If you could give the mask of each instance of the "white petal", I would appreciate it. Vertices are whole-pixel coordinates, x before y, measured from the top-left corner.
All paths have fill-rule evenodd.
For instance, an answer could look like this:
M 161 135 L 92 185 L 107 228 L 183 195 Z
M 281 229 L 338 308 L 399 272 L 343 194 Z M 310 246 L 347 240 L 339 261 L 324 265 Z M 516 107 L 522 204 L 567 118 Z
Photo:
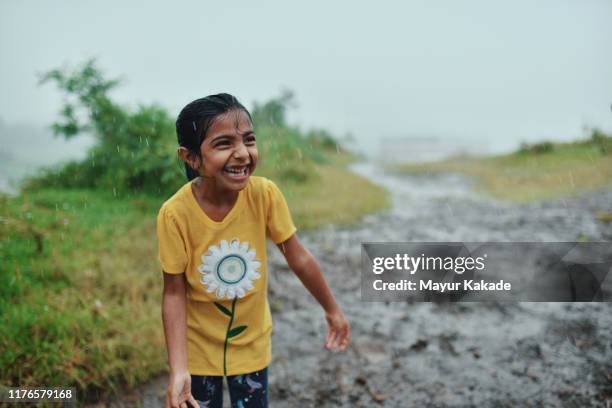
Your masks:
M 250 265 L 253 270 L 256 270 L 260 268 L 261 264 L 259 261 L 254 261 L 250 262 Z
M 257 279 L 261 276 L 259 273 L 252 270 L 251 270 L 247 273 L 247 277 L 252 280 Z
M 207 290 L 208 293 L 210 293 L 216 290 L 217 288 L 217 284 L 216 282 L 212 282 L 209 286 Z
M 209 247 L 209 252 L 210 252 L 212 256 L 218 257 L 221 255 L 221 251 L 220 250 L 217 246 L 213 245 Z
M 226 240 L 222 240 L 220 243 L 221 251 L 223 253 L 227 253 L 229 250 L 229 245 L 227 241 Z
M 246 258 L 250 261 L 254 260 L 256 255 L 256 252 L 253 248 L 246 253 Z
M 237 295 L 239 298 L 243 298 L 245 296 L 245 292 L 243 288 L 239 287 L 237 287 L 236 290 Z
M 204 258 L 204 262 L 205 264 L 214 265 L 216 261 L 216 257 L 210 256 L 205 256 Z
M 212 272 L 213 268 L 213 266 L 208 264 L 201 264 L 198 268 L 199 272 L 203 273 L 208 272 Z
M 232 250 L 238 250 L 239 246 L 239 241 L 237 239 L 233 239 L 235 240 L 232 240 L 230 246 Z
M 216 293 L 217 298 L 223 298 L 226 292 L 227 288 L 226 286 L 222 285 L 218 287 Z
M 247 241 L 244 241 L 240 246 L 240 250 L 242 253 L 246 253 L 248 251 L 249 247 L 249 245 Z
M 214 275 L 212 274 L 207 274 L 202 277 L 202 282 L 207 283 L 207 284 L 216 280 Z
M 243 281 L 243 287 L 247 290 L 249 290 L 253 288 L 254 287 L 252 281 L 247 279 Z
M 227 291 L 227 294 L 230 299 L 232 299 L 236 296 L 236 292 L 234 287 L 229 287 Z

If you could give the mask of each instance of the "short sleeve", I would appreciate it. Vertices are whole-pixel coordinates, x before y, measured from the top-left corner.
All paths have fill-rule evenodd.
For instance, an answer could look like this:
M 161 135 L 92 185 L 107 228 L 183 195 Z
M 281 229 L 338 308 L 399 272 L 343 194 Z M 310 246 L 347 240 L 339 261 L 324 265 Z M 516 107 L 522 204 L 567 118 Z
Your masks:
M 293 223 L 289 209 L 285 199 L 282 193 L 273 181 L 267 180 L 266 186 L 267 206 L 267 229 L 268 235 L 273 242 L 277 244 L 281 243 L 287 240 L 296 232 L 296 228 Z
M 170 274 L 177 274 L 184 273 L 186 269 L 188 257 L 186 251 L 186 246 L 175 219 L 166 207 L 162 207 L 159 212 L 157 219 L 158 255 L 163 271 Z

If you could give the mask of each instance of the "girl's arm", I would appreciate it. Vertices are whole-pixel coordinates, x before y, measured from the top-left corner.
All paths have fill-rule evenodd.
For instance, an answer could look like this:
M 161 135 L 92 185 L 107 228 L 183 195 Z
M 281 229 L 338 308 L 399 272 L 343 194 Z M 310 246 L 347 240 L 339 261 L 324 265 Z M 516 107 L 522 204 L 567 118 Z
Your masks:
M 164 282 L 162 308 L 162 315 L 170 372 L 170 376 L 167 393 L 166 407 L 177 408 L 187 401 L 194 407 L 199 407 L 191 393 L 191 378 L 188 371 L 187 360 L 186 331 L 186 295 L 185 274 L 176 275 L 164 273 Z
M 170 371 L 170 374 L 187 371 L 186 330 L 186 291 L 184 274 L 180 274 L 176 275 L 164 273 L 164 283 L 162 313 Z
M 308 290 L 316 299 L 324 309 L 326 319 L 328 323 L 328 332 L 325 342 L 325 347 L 329 349 L 337 349 L 341 350 L 345 349 L 350 340 L 350 326 L 335 299 L 331 290 L 327 284 L 316 259 L 303 246 L 295 233 L 286 241 L 277 245 L 287 260 L 289 266 Z

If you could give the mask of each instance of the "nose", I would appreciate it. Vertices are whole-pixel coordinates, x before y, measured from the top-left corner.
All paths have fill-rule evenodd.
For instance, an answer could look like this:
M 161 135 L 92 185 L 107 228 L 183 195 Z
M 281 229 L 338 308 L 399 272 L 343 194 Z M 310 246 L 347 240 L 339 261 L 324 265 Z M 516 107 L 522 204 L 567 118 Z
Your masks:
M 248 158 L 249 156 L 248 150 L 246 145 L 244 143 L 240 143 L 235 149 L 233 155 L 234 158 L 239 160 L 243 160 Z

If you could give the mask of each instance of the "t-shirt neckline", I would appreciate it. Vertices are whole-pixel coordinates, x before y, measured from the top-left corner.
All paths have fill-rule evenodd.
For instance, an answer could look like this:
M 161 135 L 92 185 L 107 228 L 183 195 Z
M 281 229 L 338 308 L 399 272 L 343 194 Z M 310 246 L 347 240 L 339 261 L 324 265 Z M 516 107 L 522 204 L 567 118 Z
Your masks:
M 238 197 L 232 208 L 230 210 L 221 221 L 216 221 L 210 218 L 200 206 L 192 190 L 192 184 L 197 179 L 194 179 L 185 185 L 186 189 L 185 193 L 189 195 L 188 200 L 191 205 L 193 210 L 198 214 L 198 218 L 211 227 L 216 229 L 225 227 L 228 223 L 232 221 L 240 211 L 244 205 L 244 194 L 249 185 L 238 193 Z

